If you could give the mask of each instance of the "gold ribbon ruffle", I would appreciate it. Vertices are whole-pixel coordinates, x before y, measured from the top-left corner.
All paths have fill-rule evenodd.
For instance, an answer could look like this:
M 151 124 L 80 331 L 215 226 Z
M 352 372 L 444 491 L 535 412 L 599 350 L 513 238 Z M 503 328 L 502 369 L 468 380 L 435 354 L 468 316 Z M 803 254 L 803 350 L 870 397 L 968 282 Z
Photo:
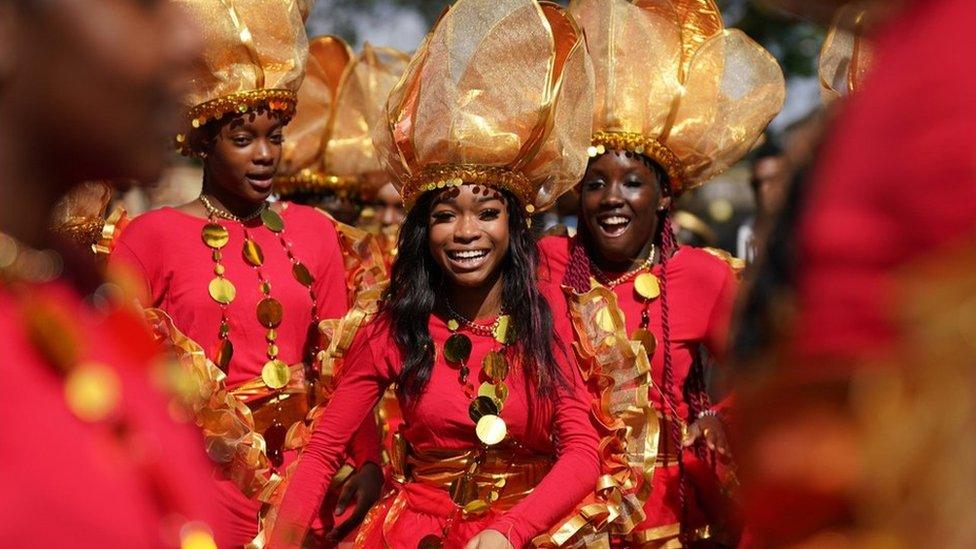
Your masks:
M 648 357 L 640 343 L 630 340 L 626 333 L 625 319 L 612 290 L 596 285 L 588 292 L 578 295 L 564 288 L 569 298 L 570 312 L 576 336 L 574 346 L 584 380 L 596 396 L 592 411 L 602 435 L 599 447 L 603 471 L 594 493 L 581 503 L 570 517 L 532 542 L 537 547 L 609 547 L 609 536 L 628 534 L 646 517 L 642 506 L 648 497 L 656 463 L 662 423 L 648 395 L 652 382 Z

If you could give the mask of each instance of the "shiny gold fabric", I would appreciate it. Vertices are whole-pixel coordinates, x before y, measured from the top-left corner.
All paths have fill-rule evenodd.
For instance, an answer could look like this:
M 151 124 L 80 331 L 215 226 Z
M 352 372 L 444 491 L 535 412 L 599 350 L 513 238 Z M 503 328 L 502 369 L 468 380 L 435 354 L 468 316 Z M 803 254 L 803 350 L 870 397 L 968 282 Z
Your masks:
M 312 40 L 305 79 L 298 93 L 297 113 L 285 131 L 285 146 L 279 178 L 276 182 L 276 192 L 285 196 L 298 192 L 314 192 L 328 189 L 355 191 L 360 186 L 383 180 L 385 171 L 377 159 L 370 135 L 370 127 L 380 118 L 387 96 L 407 65 L 410 56 L 391 48 L 376 48 L 366 43 L 358 57 L 340 37 L 322 36 Z
M 592 132 L 607 139 L 593 139 L 593 145 L 609 148 L 619 144 L 612 134 L 625 134 L 633 144 L 626 148 L 652 157 L 667 168 L 672 156 L 677 158 L 678 170 L 668 170 L 673 190 L 678 193 L 701 184 L 733 165 L 752 147 L 772 118 L 779 112 L 785 98 L 785 84 L 781 70 L 773 57 L 739 30 L 724 30 L 720 13 L 713 0 L 573 0 L 568 7 L 585 31 L 596 74 L 596 93 Z
M 873 49 L 870 41 L 864 37 L 866 9 L 853 4 L 842 7 L 836 15 L 820 52 L 818 68 L 821 90 L 821 99 L 825 105 L 850 93 L 855 93 L 862 84 L 872 61 Z
M 54 232 L 76 243 L 83 248 L 91 251 L 104 260 L 111 251 L 116 237 L 128 222 L 128 217 L 124 208 L 119 206 L 106 216 L 112 196 L 112 188 L 108 183 L 101 181 L 81 183 L 74 188 L 55 205 L 51 220 L 51 227 Z
M 291 112 L 294 108 L 295 94 L 302 80 L 308 49 L 304 23 L 312 2 L 308 0 L 174 0 L 203 31 L 204 44 L 202 59 L 195 64 L 184 102 L 188 114 L 187 127 L 176 139 L 186 153 L 189 132 L 210 120 L 232 112 L 240 112 L 273 102 L 275 107 Z
M 580 30 L 560 6 L 528 0 L 459 0 L 445 12 L 415 53 L 405 75 L 390 94 L 384 122 L 375 126 L 372 139 L 408 207 L 423 192 L 469 176 L 451 172 L 451 167 L 463 168 L 467 173 L 487 173 L 490 168 L 497 174 L 484 178 L 515 193 L 524 204 L 544 208 L 579 180 L 585 168 L 592 94 L 592 70 Z M 511 187 L 509 183 L 530 182 L 528 186 Z

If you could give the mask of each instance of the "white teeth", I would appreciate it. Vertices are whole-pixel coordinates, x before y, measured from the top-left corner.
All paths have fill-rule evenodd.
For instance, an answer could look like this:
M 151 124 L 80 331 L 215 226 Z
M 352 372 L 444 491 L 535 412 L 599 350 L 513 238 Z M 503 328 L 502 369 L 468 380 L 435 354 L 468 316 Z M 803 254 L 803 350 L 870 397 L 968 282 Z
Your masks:
M 471 250 L 469 251 L 461 251 L 449 252 L 449 256 L 453 259 L 458 259 L 462 260 L 475 259 L 483 257 L 488 254 L 487 250 Z
M 612 216 L 602 220 L 602 223 L 606 225 L 616 225 L 625 224 L 629 221 L 627 218 L 620 216 Z

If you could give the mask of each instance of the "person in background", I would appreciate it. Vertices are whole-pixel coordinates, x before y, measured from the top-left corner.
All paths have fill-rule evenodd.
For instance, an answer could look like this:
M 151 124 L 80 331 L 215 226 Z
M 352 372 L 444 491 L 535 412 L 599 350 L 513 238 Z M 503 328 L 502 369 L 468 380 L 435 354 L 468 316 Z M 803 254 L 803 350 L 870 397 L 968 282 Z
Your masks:
M 339 37 L 326 35 L 311 39 L 306 79 L 300 89 L 295 120 L 286 128 L 282 168 L 275 181 L 275 192 L 280 199 L 322 208 L 340 222 L 352 226 L 358 225 L 363 208 L 389 179 L 373 148 L 370 138 L 370 128 L 376 124 L 389 92 L 405 69 L 409 56 L 392 48 L 374 47 L 367 43 L 358 55 Z
M 706 388 L 706 363 L 700 360 L 702 347 L 722 363 L 738 280 L 730 258 L 677 244 L 671 217 L 677 198 L 735 164 L 754 144 L 786 99 L 783 72 L 770 54 L 739 30 L 725 29 L 715 3 L 683 0 L 637 4 L 621 0 L 576 0 L 568 8 L 584 30 L 594 63 L 597 87 L 588 166 L 579 183 L 581 227 L 575 238 L 551 236 L 540 240 L 543 277 L 565 286 L 583 375 L 593 390 L 593 414 L 601 421 L 603 477 L 592 501 L 585 501 L 580 512 L 552 534 L 562 541 L 572 535 L 612 546 L 675 546 L 733 542 L 737 531 L 728 516 L 727 488 L 735 486 L 733 478 L 724 474 L 729 455 L 723 418 L 727 402 L 712 403 Z
M 771 139 L 767 139 L 754 153 L 751 159 L 751 175 L 750 184 L 755 200 L 755 215 L 740 226 L 737 236 L 736 256 L 748 263 L 754 261 L 758 244 L 757 239 L 775 215 L 786 191 L 790 176 L 789 166 L 783 152 Z

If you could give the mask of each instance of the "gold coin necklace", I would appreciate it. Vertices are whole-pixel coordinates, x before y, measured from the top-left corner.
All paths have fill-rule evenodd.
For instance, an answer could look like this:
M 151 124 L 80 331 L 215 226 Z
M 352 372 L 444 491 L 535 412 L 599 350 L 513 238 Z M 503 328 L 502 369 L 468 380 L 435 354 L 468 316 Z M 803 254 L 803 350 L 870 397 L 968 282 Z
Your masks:
M 461 316 L 448 301 L 447 306 L 451 318 L 448 322 L 448 327 L 452 334 L 444 343 L 444 356 L 448 363 L 459 368 L 459 381 L 467 397 L 472 399 L 469 409 L 469 416 L 475 424 L 475 431 L 479 440 L 486 446 L 494 446 L 506 438 L 507 426 L 500 414 L 508 395 L 508 386 L 504 383 L 509 371 L 509 365 L 504 352 L 511 342 L 512 328 L 509 315 L 501 313 L 491 325 L 480 324 Z M 493 337 L 502 347 L 489 351 L 482 361 L 482 368 L 489 380 L 481 384 L 476 392 L 468 378 L 470 373 L 468 362 L 472 348 L 471 339 L 466 335 L 457 331 L 462 327 L 480 335 Z
M 277 329 L 282 322 L 284 311 L 281 302 L 272 296 L 272 286 L 263 269 L 265 259 L 263 250 L 253 237 L 247 222 L 260 217 L 263 226 L 276 235 L 292 266 L 292 273 L 296 281 L 307 288 L 310 296 L 313 326 L 317 326 L 319 321 L 317 297 L 312 287 L 314 279 L 307 267 L 296 258 L 290 242 L 284 238 L 284 220 L 264 202 L 250 217 L 242 218 L 216 208 L 204 194 L 199 199 L 208 212 L 208 222 L 202 230 L 202 239 L 211 250 L 215 277 L 209 282 L 209 294 L 221 309 L 221 318 L 218 331 L 218 341 L 214 354 L 214 361 L 221 369 L 226 370 L 233 354 L 233 347 L 229 338 L 230 328 L 227 308 L 236 296 L 236 287 L 226 276 L 222 253 L 229 240 L 229 232 L 218 220 L 227 220 L 239 223 L 244 234 L 242 253 L 243 260 L 253 268 L 257 276 L 260 290 L 263 295 L 256 308 L 256 316 L 259 324 L 266 329 L 267 359 L 261 370 L 261 377 L 266 386 L 277 391 L 287 386 L 291 379 L 290 367 L 278 358 Z M 316 345 L 312 350 L 312 357 L 316 356 L 319 350 Z
M 636 268 L 626 272 L 622 275 L 614 279 L 610 279 L 594 262 L 590 261 L 590 266 L 598 282 L 607 288 L 612 289 L 637 277 L 652 267 L 656 256 L 656 245 L 652 244 L 650 252 L 647 258 Z
M 443 354 L 449 364 L 458 368 L 459 374 L 458 380 L 468 398 L 472 399 L 469 409 L 469 416 L 475 424 L 475 432 L 482 445 L 462 475 L 452 482 L 449 491 L 456 508 L 442 529 L 440 535 L 432 534 L 423 537 L 418 544 L 418 549 L 440 549 L 444 547 L 449 533 L 459 518 L 463 516 L 479 516 L 488 512 L 492 504 L 500 498 L 500 492 L 506 484 L 505 479 L 501 478 L 490 486 L 486 494 L 480 494 L 476 478 L 480 465 L 485 461 L 488 448 L 496 445 L 507 439 L 514 448 L 521 448 L 517 441 L 507 436 L 507 425 L 500 415 L 508 396 L 508 388 L 505 382 L 510 370 L 505 351 L 512 342 L 513 332 L 510 317 L 503 312 L 492 324 L 482 324 L 466 318 L 458 312 L 449 302 L 445 301 L 450 318 L 446 324 L 451 333 L 444 345 Z M 469 361 L 473 343 L 467 335 L 459 332 L 462 328 L 476 334 L 493 338 L 501 347 L 488 352 L 482 362 L 483 371 L 488 378 L 476 391 L 469 379 L 470 374 Z

